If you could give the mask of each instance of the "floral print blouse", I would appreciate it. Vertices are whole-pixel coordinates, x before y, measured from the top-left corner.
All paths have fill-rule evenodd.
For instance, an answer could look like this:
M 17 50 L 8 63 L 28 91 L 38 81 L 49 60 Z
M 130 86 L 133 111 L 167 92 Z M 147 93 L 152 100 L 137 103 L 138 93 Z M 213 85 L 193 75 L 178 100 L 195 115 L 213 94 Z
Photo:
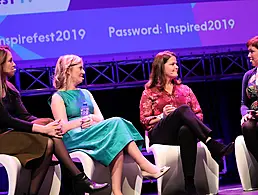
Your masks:
M 163 113 L 163 107 L 168 104 L 170 104 L 175 107 L 177 108 L 182 105 L 185 104 L 189 105 L 190 107 L 197 116 L 199 119 L 203 120 L 203 114 L 201 108 L 197 99 L 192 90 L 186 85 L 181 84 L 179 85 L 174 85 L 173 89 L 172 94 L 169 93 L 165 90 L 161 90 L 156 87 L 149 89 L 146 88 L 143 92 L 142 95 L 140 102 L 140 120 L 141 122 L 144 126 L 146 130 L 151 130 L 156 124 L 149 125 L 151 124 L 149 124 L 152 119 L 156 118 L 159 114 Z
M 258 109 L 258 77 L 257 68 L 254 68 L 246 72 L 243 78 L 242 85 L 242 90 L 241 109 L 241 113 L 243 117 L 247 112 L 248 109 L 255 110 L 257 111 Z

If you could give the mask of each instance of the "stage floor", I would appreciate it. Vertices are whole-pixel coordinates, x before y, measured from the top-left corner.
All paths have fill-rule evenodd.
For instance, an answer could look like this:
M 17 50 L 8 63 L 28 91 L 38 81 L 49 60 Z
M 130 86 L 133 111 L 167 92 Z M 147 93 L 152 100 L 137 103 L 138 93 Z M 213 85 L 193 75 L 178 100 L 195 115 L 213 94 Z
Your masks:
M 258 189 L 257 191 L 243 192 L 241 185 L 242 184 L 228 184 L 220 187 L 218 195 L 258 195 Z M 142 195 L 159 195 L 156 193 L 142 193 Z
M 256 191 L 244 192 L 243 193 L 242 188 L 240 184 L 229 184 L 227 185 L 221 186 L 219 191 L 218 195 L 258 195 L 258 190 Z M 143 193 L 140 195 L 157 195 L 157 193 L 150 192 L 148 193 Z M 7 195 L 7 192 L 0 192 L 0 195 Z
M 245 192 L 242 190 L 242 188 L 241 184 L 236 184 L 234 185 L 230 184 L 232 185 L 227 185 L 220 187 L 219 194 L 220 195 L 258 195 L 258 189 L 257 191 L 253 191 Z

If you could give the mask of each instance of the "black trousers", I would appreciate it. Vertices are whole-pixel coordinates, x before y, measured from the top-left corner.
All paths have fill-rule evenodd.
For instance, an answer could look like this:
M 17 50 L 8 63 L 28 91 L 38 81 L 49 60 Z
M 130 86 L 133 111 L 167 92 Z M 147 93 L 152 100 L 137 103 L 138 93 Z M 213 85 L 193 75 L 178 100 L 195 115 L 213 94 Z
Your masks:
M 197 139 L 205 143 L 205 142 L 210 135 L 211 131 L 196 115 L 191 109 L 188 105 L 183 105 L 179 107 L 174 111 L 160 121 L 150 132 L 150 140 L 151 144 L 180 145 L 180 150 L 183 170 L 185 178 L 194 176 L 195 166 L 196 162 L 197 146 Z
M 247 149 L 250 151 L 257 161 L 258 161 L 258 121 L 252 119 L 245 122 L 242 127 L 242 131 Z

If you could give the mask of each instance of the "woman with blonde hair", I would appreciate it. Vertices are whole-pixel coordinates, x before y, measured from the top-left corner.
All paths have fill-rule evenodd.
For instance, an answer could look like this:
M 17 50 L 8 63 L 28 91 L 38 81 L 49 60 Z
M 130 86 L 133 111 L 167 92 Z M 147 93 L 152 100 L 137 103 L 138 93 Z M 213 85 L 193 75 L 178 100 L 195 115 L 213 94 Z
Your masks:
M 74 189 L 76 194 L 83 194 L 86 192 L 91 192 L 98 191 L 107 187 L 109 184 L 97 184 L 88 179 L 84 173 L 81 173 L 72 161 L 62 141 L 62 125 L 60 124 L 60 120 L 55 121 L 46 118 L 40 119 L 33 116 L 27 111 L 22 102 L 18 91 L 7 79 L 7 77 L 11 77 L 15 75 L 16 65 L 14 62 L 9 48 L 5 46 L 0 46 L 0 154 L 5 154 L 14 156 L 18 158 L 22 165 L 24 167 L 32 170 L 30 187 L 28 194 L 31 195 L 36 195 L 38 192 L 44 179 L 51 162 L 53 153 L 58 159 L 68 170 L 72 176 Z
M 132 124 L 131 122 L 119 117 L 115 117 L 104 120 L 103 116 L 91 93 L 88 90 L 76 88 L 83 81 L 85 72 L 83 68 L 83 62 L 81 58 L 75 55 L 66 55 L 60 57 L 57 62 L 55 72 L 53 83 L 55 88 L 58 90 L 52 97 L 51 107 L 54 118 L 61 121 L 64 133 L 63 140 L 69 152 L 79 150 L 85 152 L 93 158 L 111 169 L 112 191 L 114 195 L 122 195 L 121 182 L 124 153 L 125 151 L 133 158 L 143 171 L 142 172 L 143 176 L 151 178 L 158 178 L 167 172 L 169 169 L 168 167 L 158 168 L 147 160 L 142 154 L 139 149 L 142 147 L 143 141 L 142 137 Z M 80 109 L 85 102 L 87 102 L 90 114 L 86 116 L 81 117 Z

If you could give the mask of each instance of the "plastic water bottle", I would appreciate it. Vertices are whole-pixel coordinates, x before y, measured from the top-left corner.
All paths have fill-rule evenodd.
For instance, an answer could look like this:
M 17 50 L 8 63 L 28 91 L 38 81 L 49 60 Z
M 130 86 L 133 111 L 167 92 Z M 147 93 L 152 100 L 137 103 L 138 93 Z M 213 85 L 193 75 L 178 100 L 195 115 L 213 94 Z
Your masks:
M 89 108 L 87 102 L 84 102 L 82 106 L 80 112 L 81 110 L 81 117 L 84 117 L 89 115 Z

